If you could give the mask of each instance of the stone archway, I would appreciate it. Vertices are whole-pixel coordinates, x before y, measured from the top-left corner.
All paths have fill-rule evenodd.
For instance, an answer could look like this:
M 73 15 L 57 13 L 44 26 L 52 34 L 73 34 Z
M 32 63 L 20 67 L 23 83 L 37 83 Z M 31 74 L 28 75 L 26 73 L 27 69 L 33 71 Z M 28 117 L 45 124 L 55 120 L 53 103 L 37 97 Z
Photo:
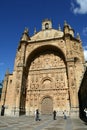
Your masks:
M 41 113 L 44 114 L 52 114 L 53 110 L 53 102 L 52 98 L 48 97 L 44 97 L 41 103 Z
M 34 109 L 39 108 L 41 112 L 41 114 L 52 114 L 53 112 L 53 107 L 54 109 L 57 105 L 61 110 L 61 105 L 63 109 L 64 106 L 65 108 L 65 102 L 59 106 L 59 102 L 63 99 L 58 99 L 58 94 L 62 93 L 61 87 L 65 92 L 64 98 L 66 101 L 67 92 L 66 88 L 67 86 L 67 82 L 66 84 L 67 78 L 66 63 L 64 54 L 63 53 L 60 49 L 53 46 L 42 46 L 31 52 L 28 58 L 26 63 L 27 81 L 26 98 L 29 101 L 26 101 L 26 105 L 27 111 L 32 114 L 34 110 Z M 52 98 L 55 94 L 55 99 L 53 100 Z M 54 101 L 56 103 L 53 105 Z

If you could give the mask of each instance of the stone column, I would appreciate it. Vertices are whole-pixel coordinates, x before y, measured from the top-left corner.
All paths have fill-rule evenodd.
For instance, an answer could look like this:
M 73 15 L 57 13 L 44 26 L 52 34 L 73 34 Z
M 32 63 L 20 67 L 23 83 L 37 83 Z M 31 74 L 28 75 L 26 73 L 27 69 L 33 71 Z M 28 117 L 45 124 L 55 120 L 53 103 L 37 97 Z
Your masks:
M 13 84 L 15 88 L 14 92 L 15 94 L 14 93 L 14 98 L 12 112 L 13 115 L 18 116 L 20 115 L 20 104 L 22 91 L 23 85 L 23 74 L 25 62 L 25 53 L 26 45 L 25 47 L 26 44 L 25 43 L 21 43 L 21 49 L 20 53 L 19 57 L 20 55 L 20 60 L 16 68 L 16 69 L 13 74 L 14 74 L 13 77 L 14 75 L 14 79 Z
M 77 116 L 78 114 L 78 95 L 76 85 L 75 71 L 74 60 L 75 59 L 69 59 L 67 62 L 68 76 L 69 92 L 70 100 L 70 105 L 71 111 L 70 112 L 71 116 Z

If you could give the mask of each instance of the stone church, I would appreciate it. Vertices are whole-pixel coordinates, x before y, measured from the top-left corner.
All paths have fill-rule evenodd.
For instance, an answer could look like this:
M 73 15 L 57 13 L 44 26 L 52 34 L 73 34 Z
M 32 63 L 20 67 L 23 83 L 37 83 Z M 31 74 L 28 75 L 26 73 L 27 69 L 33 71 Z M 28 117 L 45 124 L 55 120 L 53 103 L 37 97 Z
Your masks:
M 74 35 L 74 31 L 67 22 L 65 22 L 62 31 L 60 27 L 58 29 L 54 29 L 52 26 L 52 21 L 47 19 L 46 19 L 42 21 L 42 27 L 40 31 L 38 32 L 34 31 L 34 35 L 33 36 L 29 36 L 28 29 L 26 28 L 23 33 L 18 46 L 14 64 L 14 69 L 12 74 L 11 75 L 8 71 L 5 75 L 3 86 L 1 101 L 2 102 L 0 103 L 5 105 L 5 115 L 10 116 L 18 116 L 24 114 L 28 116 L 30 116 L 34 115 L 35 109 L 39 109 L 40 113 L 43 114 L 52 114 L 54 109 L 55 110 L 56 110 L 58 115 L 62 116 L 63 111 L 66 111 L 67 115 L 72 116 L 78 116 L 79 112 L 79 107 L 78 92 L 80 87 L 81 81 L 84 71 L 84 64 L 85 64 L 83 51 L 82 44 L 79 34 L 75 37 Z

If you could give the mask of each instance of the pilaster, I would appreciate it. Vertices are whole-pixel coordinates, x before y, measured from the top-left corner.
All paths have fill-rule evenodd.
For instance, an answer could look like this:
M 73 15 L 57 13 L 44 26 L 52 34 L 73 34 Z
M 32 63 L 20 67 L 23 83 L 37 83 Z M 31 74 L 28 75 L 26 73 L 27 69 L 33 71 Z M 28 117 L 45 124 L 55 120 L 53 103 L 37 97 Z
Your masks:
M 70 115 L 73 116 L 78 115 L 79 111 L 78 110 L 79 105 L 78 107 L 78 94 L 76 86 L 76 81 L 75 72 L 74 59 L 73 58 L 71 59 L 67 59 L 67 64 L 68 78 L 69 90 L 70 102 L 70 106 L 71 110 L 70 111 Z

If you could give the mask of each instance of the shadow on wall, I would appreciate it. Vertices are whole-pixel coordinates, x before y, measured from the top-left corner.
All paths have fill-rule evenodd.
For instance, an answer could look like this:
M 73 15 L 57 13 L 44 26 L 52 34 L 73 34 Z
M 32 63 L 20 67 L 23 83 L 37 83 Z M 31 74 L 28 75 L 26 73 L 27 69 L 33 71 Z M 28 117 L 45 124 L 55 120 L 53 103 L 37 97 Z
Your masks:
M 78 93 L 79 103 L 79 115 L 82 120 L 86 122 L 87 122 L 87 118 L 86 113 L 84 110 L 85 110 L 86 107 L 87 109 L 87 67 L 86 70 L 84 74 L 84 76 L 82 80 L 80 88 Z
M 1 82 L 0 84 L 0 106 L 1 104 L 1 98 L 2 90 L 2 86 L 3 86 Z

